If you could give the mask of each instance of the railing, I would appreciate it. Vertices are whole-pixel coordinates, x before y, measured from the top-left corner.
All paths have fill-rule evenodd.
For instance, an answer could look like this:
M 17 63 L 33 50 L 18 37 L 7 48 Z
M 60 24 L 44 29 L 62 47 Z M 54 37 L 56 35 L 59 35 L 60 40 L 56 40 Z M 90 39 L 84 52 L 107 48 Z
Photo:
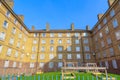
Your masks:
M 0 76 L 0 80 L 62 80 L 62 76 L 60 75 L 53 75 L 49 74 L 51 75 L 31 75 L 27 76 L 23 75 L 18 76 L 12 75 Z M 66 79 L 63 80 L 120 80 L 120 76 L 114 76 L 113 78 L 111 75 L 109 79 L 105 79 L 103 76 L 99 76 L 101 77 L 90 75 L 91 76 L 86 76 L 82 75 L 84 76 L 78 75 L 73 79 L 70 78 L 70 77 Z

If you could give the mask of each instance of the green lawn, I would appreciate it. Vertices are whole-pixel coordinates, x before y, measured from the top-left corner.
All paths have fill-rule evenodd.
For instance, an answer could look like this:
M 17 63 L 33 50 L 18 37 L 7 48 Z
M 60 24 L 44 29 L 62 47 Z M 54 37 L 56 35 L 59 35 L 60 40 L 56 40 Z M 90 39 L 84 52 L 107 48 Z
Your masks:
M 50 73 L 36 74 L 38 75 L 26 76 L 21 76 L 17 78 L 18 77 L 13 77 L 17 79 L 16 80 L 61 80 L 61 72 L 48 72 Z M 94 76 L 90 73 L 86 73 L 82 72 L 78 73 L 79 72 L 75 73 L 76 78 L 74 79 L 65 79 L 68 80 L 97 80 L 96 77 L 97 76 Z M 116 79 L 116 80 L 120 80 L 120 75 L 110 74 L 109 75 L 109 76 L 117 78 Z M 98 80 L 103 80 L 100 78 L 105 76 L 103 75 L 99 75 Z M 4 77 L 4 80 L 10 80 L 10 79 L 9 79 L 7 78 L 5 79 Z M 11 79 L 12 80 L 13 80 L 15 79 Z M 70 74 L 69 76 L 71 76 Z
M 61 80 L 61 72 L 48 72 L 50 73 L 46 73 L 38 75 L 28 76 L 22 77 L 21 76 L 22 80 Z M 97 76 L 94 76 L 90 73 L 86 73 L 83 72 L 79 73 L 75 73 L 76 78 L 74 79 L 66 79 L 69 80 L 97 80 L 96 77 Z M 120 75 L 110 74 L 109 73 L 109 78 L 110 76 L 116 78 L 116 80 L 120 80 Z M 103 75 L 99 75 L 98 80 L 103 80 L 100 78 L 105 76 Z M 19 80 L 21 80 L 20 77 Z

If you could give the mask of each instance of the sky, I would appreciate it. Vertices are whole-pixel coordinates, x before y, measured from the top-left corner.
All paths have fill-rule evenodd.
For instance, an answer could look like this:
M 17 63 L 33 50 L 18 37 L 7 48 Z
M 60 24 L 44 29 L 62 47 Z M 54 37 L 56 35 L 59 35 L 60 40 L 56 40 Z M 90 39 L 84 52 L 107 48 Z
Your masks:
M 42 29 L 45 29 L 46 27 L 46 23 L 49 23 L 50 25 L 50 29 L 70 29 L 71 22 L 72 23 L 74 23 L 75 27 L 75 29 L 86 29 L 86 25 L 89 25 L 92 30 L 93 27 L 97 22 L 98 21 L 97 14 L 101 13 L 105 13 L 108 8 L 108 5 L 107 0 L 14 0 L 14 10 L 16 14 L 20 14 L 24 15 L 25 19 L 24 20 L 25 25 L 30 29 L 31 29 L 31 26 L 34 25 L 36 30 L 37 28 L 38 30 Z

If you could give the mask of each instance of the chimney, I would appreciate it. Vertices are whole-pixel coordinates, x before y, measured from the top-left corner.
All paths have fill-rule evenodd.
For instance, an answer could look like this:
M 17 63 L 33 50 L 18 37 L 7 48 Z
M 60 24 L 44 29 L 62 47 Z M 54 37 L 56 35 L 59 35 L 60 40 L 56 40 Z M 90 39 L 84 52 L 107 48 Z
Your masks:
M 97 16 L 99 21 L 102 17 L 103 15 L 103 14 L 98 14 Z
M 71 26 L 71 30 L 74 31 L 74 23 L 72 23 Z
M 90 26 L 88 24 L 86 27 L 86 30 L 90 30 Z
M 24 16 L 22 15 L 18 15 L 19 18 L 23 21 L 24 21 Z
M 109 7 L 112 5 L 115 0 L 108 0 L 108 3 Z
M 5 0 L 5 1 L 9 6 L 12 10 L 13 9 L 14 3 L 14 1 L 12 0 Z
M 32 31 L 36 30 L 35 29 L 34 25 L 33 27 L 32 25 Z
M 46 31 L 49 31 L 50 30 L 50 26 L 49 23 L 46 23 Z

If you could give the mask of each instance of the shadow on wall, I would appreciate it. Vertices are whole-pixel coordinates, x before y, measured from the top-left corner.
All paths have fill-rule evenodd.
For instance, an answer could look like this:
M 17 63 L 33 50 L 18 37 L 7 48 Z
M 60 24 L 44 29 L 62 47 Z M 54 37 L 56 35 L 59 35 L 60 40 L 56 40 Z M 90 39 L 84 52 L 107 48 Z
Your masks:
M 62 66 L 65 64 L 63 63 L 64 61 L 67 62 L 77 63 L 78 66 L 82 66 L 83 63 L 92 62 L 94 62 L 95 61 L 93 56 L 92 53 L 92 46 L 93 45 L 89 44 L 90 42 L 89 43 L 87 44 L 83 44 L 83 40 L 87 37 L 78 37 L 72 36 L 72 38 L 68 38 L 67 36 L 65 40 L 68 40 L 67 42 L 67 43 L 62 41 L 60 42 L 59 40 L 58 44 L 59 43 L 56 49 L 56 53 L 54 53 L 52 54 L 57 56 L 53 56 L 55 57 L 49 60 L 51 61 L 44 63 L 44 66 L 42 68 L 38 67 L 37 71 L 39 72 L 40 71 L 45 72 L 60 71 Z M 84 46 L 87 45 L 89 45 L 90 48 L 90 51 L 85 52 L 84 50 Z M 84 59 L 87 57 L 85 57 L 86 53 L 90 53 L 91 57 L 91 59 L 89 60 Z M 86 38 L 88 38 L 88 42 L 89 41 L 93 41 L 91 39 L 91 36 Z M 77 51 L 78 49 L 77 53 L 76 51 L 76 47 L 78 47 Z M 77 54 L 81 54 L 80 55 L 80 56 L 78 55 L 78 59 L 77 56 L 76 58 Z M 78 40 L 78 44 L 77 41 L 74 40 Z M 51 52 L 47 54 L 53 53 Z M 70 39 L 71 39 L 70 42 L 69 39 Z M 67 46 L 67 48 L 64 47 Z M 60 39 L 59 37 L 58 40 Z M 62 45 L 65 44 L 64 46 Z M 80 46 L 80 51 L 79 49 Z M 36 65 L 38 66 L 40 65 Z

